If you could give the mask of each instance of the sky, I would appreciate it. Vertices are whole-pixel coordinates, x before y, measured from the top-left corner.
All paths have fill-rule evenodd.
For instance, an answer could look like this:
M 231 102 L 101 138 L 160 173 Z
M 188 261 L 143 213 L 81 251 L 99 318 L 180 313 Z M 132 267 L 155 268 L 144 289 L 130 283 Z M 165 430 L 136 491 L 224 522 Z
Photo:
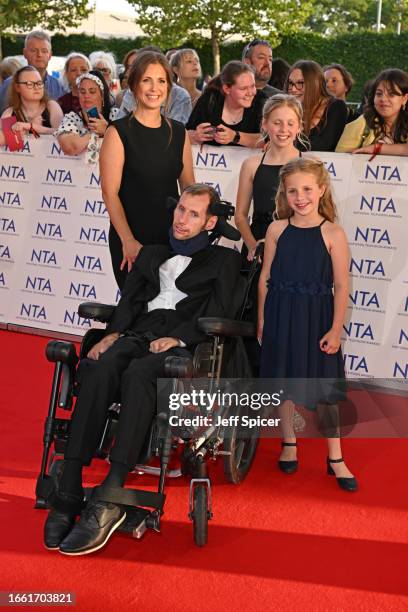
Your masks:
M 114 11 L 118 13 L 131 15 L 135 14 L 134 8 L 125 0 L 115 0 L 113 4 L 111 0 L 96 0 L 96 5 L 98 10 L 111 11 L 112 9 L 112 3 L 114 6 Z M 91 3 L 94 4 L 94 2 Z

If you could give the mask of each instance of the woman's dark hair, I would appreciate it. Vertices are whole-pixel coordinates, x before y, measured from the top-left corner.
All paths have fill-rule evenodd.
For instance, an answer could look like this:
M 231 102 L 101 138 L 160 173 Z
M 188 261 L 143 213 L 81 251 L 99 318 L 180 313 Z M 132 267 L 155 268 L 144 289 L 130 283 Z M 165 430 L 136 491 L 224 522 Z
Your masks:
M 21 96 L 17 89 L 18 81 L 20 80 L 20 76 L 25 72 L 38 72 L 37 68 L 30 65 L 22 67 L 15 72 L 12 78 L 8 93 L 8 106 L 12 107 L 15 113 L 16 117 L 18 121 L 26 121 L 22 112 Z M 47 106 L 48 101 L 48 97 L 44 86 L 43 91 L 43 95 L 40 102 Z
M 300 60 L 291 66 L 285 85 L 285 91 L 288 92 L 288 83 L 290 75 L 295 69 L 299 69 L 302 73 L 304 81 L 303 115 L 304 127 L 304 133 L 309 136 L 314 115 L 321 105 L 323 101 L 327 102 L 334 98 L 327 92 L 326 84 L 323 71 L 321 67 L 317 62 L 310 60 Z M 324 123 L 326 119 L 328 104 L 326 103 L 325 109 L 322 117 L 320 121 Z
M 169 63 L 165 56 L 160 52 L 145 50 L 137 53 L 136 60 L 132 63 L 128 77 L 128 86 L 134 95 L 137 104 L 137 88 L 143 77 L 149 65 L 154 64 L 159 64 L 164 69 L 167 85 L 167 98 L 164 107 L 164 117 L 170 131 L 169 144 L 170 144 L 172 136 L 172 126 L 167 117 L 170 103 L 170 96 L 173 84 L 173 73 Z
M 408 74 L 404 71 L 396 68 L 392 68 L 382 71 L 376 78 L 368 94 L 367 104 L 364 108 L 364 117 L 369 128 L 373 130 L 376 138 L 385 134 L 385 123 L 383 118 L 376 110 L 374 104 L 375 93 L 380 84 L 384 83 L 387 89 L 392 93 L 398 95 L 403 95 L 408 94 Z M 408 137 L 408 110 L 402 106 L 394 126 L 392 136 L 394 143 L 403 143 L 407 141 Z
M 103 75 L 98 69 L 93 69 L 81 77 L 85 80 L 87 74 L 93 75 L 99 78 L 102 83 L 103 87 L 102 100 L 102 114 L 105 119 L 108 123 L 110 122 L 109 115 L 110 115 L 110 111 L 113 105 L 113 101 L 110 92 L 109 87 L 106 82 Z
M 353 79 L 351 74 L 342 64 L 336 63 L 332 63 L 323 67 L 323 73 L 327 72 L 326 71 L 334 69 L 339 71 L 341 73 L 344 83 L 346 87 L 346 95 L 350 92 L 354 83 L 354 79 Z
M 268 84 L 278 89 L 283 90 L 290 70 L 290 66 L 288 62 L 281 58 L 276 58 L 272 60 L 272 75 Z
M 165 114 L 167 113 L 170 100 L 170 93 L 172 88 L 173 80 L 172 70 L 171 69 L 169 63 L 163 54 L 153 51 L 143 51 L 137 54 L 135 61 L 134 61 L 131 66 L 128 77 L 128 86 L 134 95 L 137 102 L 137 95 L 136 91 L 138 86 L 141 81 L 144 74 L 150 64 L 157 64 L 161 65 L 165 72 L 168 90 L 167 99 L 164 108 Z
M 217 90 L 224 94 L 222 87 L 224 85 L 231 86 L 235 84 L 238 77 L 244 73 L 250 73 L 254 75 L 254 71 L 253 67 L 238 60 L 232 60 L 225 65 L 219 75 L 210 80 L 206 88 L 208 90 Z

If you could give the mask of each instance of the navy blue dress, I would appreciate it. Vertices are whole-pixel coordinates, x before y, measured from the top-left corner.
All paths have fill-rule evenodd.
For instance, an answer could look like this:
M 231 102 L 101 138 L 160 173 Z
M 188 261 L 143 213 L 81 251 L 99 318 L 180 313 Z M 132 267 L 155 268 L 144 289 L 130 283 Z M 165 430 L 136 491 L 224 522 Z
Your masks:
M 341 349 L 335 354 L 329 355 L 320 350 L 319 341 L 332 327 L 334 310 L 332 262 L 321 233 L 321 225 L 309 228 L 295 227 L 288 218 L 288 225 L 283 231 L 278 240 L 275 254 L 271 267 L 268 289 L 264 310 L 264 323 L 260 372 L 261 378 L 298 379 L 308 379 L 307 383 L 291 384 L 292 394 L 289 398 L 314 410 L 318 402 L 335 403 L 344 397 L 344 386 L 337 384 L 344 380 L 344 368 Z M 330 379 L 330 383 L 320 379 Z

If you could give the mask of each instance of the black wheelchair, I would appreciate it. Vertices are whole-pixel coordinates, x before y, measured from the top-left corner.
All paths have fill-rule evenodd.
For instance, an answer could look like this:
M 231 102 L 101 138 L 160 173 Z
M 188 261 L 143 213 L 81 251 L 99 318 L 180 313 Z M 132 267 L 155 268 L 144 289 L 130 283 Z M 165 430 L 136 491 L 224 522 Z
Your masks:
M 164 511 L 166 477 L 190 477 L 188 515 L 193 524 L 194 542 L 199 546 L 206 545 L 208 534 L 208 521 L 213 517 L 211 484 L 208 472 L 207 459 L 222 457 L 225 477 L 228 482 L 238 484 L 246 477 L 254 458 L 259 438 L 259 427 L 243 432 L 238 423 L 227 430 L 221 425 L 197 430 L 191 427 L 175 433 L 169 425 L 168 413 L 161 411 L 154 420 L 140 457 L 133 471 L 155 475 L 159 478 L 157 492 L 134 489 L 115 489 L 115 495 L 108 498 L 104 494 L 103 501 L 126 505 L 127 517 L 119 529 L 140 539 L 147 529 L 160 530 L 160 521 Z M 251 371 L 243 341 L 256 337 L 256 328 L 253 322 L 245 320 L 251 283 L 256 273 L 256 257 L 253 266 L 242 275 L 235 298 L 233 319 L 199 318 L 198 327 L 206 336 L 206 340 L 197 346 L 191 358 L 170 356 L 165 359 L 165 375 L 173 392 L 184 382 L 194 385 L 194 380 L 205 379 L 214 391 L 222 378 L 251 378 Z M 48 500 L 56 485 L 63 463 L 64 450 L 70 431 L 70 419 L 57 417 L 57 408 L 71 411 L 78 388 L 75 376 L 78 359 L 74 343 L 52 339 L 46 347 L 46 358 L 55 364 L 48 412 L 44 427 L 42 462 L 36 488 L 36 508 L 49 508 Z M 114 440 L 116 426 L 120 413 L 120 397 L 109 409 L 106 423 L 95 457 L 107 460 Z M 112 316 L 115 306 L 89 302 L 79 305 L 78 314 L 83 317 L 107 324 Z M 79 358 L 84 358 L 90 349 L 104 334 L 104 329 L 90 329 L 82 339 Z M 169 469 L 170 459 L 178 454 L 179 468 Z M 235 414 L 247 409 L 234 406 Z M 154 459 L 159 460 L 160 466 L 149 465 Z M 228 408 L 222 407 L 222 414 L 228 413 Z M 85 490 L 85 497 L 89 498 L 90 490 Z

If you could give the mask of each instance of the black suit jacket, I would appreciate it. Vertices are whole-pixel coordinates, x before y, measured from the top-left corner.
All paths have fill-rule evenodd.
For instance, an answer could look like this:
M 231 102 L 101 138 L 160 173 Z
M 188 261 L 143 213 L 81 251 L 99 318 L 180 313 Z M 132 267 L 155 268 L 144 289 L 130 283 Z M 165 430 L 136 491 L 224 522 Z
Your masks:
M 188 266 L 176 280 L 176 287 L 188 295 L 177 303 L 175 310 L 160 309 L 147 313 L 147 303 L 160 293 L 159 267 L 172 255 L 168 246 L 146 246 L 142 248 L 125 283 L 122 295 L 106 333 L 118 332 L 122 333 L 129 330 L 138 331 L 150 331 L 158 335 L 179 338 L 187 345 L 196 344 L 204 339 L 204 335 L 197 329 L 197 319 L 204 316 L 235 317 L 234 293 L 238 283 L 241 264 L 241 258 L 238 252 L 226 247 L 211 245 L 194 254 Z

